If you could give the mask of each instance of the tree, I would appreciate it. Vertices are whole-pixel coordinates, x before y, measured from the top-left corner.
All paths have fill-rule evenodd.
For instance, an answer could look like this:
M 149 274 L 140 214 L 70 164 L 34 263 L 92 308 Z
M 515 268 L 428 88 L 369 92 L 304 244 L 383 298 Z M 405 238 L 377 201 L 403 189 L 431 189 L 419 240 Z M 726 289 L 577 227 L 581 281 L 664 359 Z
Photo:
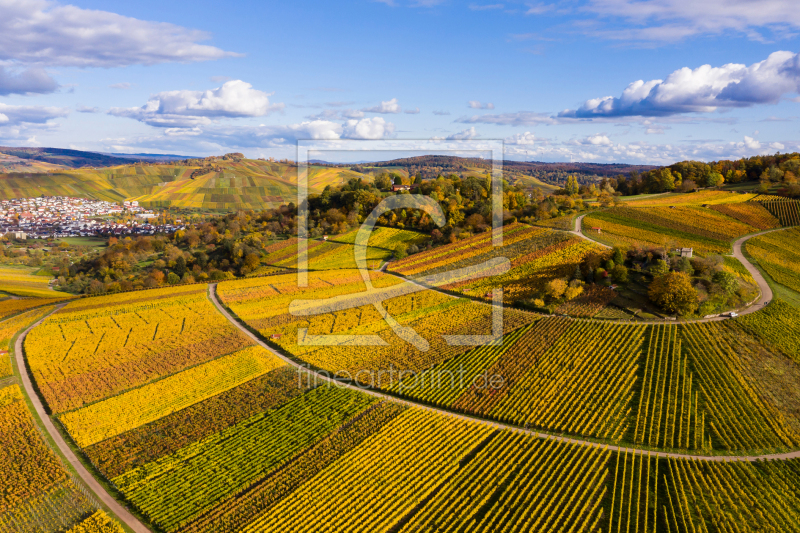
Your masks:
M 659 174 L 659 185 L 663 191 L 670 191 L 675 189 L 675 180 L 669 168 L 662 168 Z
M 650 266 L 650 272 L 655 276 L 666 274 L 669 270 L 669 266 L 665 260 L 661 259 L 657 259 L 654 264 Z
M 725 181 L 723 176 L 718 172 L 713 172 L 708 175 L 707 181 L 707 187 L 718 187 L 722 185 Z
M 619 247 L 614 247 L 612 251 L 612 259 L 615 264 L 620 265 L 624 264 L 626 259 L 626 251 Z
M 566 289 L 565 293 L 565 297 L 567 300 L 571 300 L 583 293 L 583 286 L 571 286 Z
M 250 253 L 245 256 L 244 265 L 252 271 L 260 265 L 260 258 L 258 254 L 254 253 Z
M 580 266 L 580 264 L 578 264 L 573 275 L 573 280 L 583 281 L 583 275 Z
M 548 296 L 554 299 L 560 298 L 565 292 L 568 286 L 566 281 L 562 279 L 558 278 L 547 283 L 545 287 L 545 291 Z
M 573 174 L 567 177 L 567 182 L 565 186 L 565 190 L 568 195 L 573 195 L 578 194 L 579 190 L 579 185 L 577 179 Z
M 627 283 L 628 279 L 628 268 L 621 264 L 617 264 L 611 271 L 611 275 L 615 282 L 620 283 Z
M 738 289 L 739 285 L 735 275 L 728 272 L 721 271 L 715 273 L 712 279 L 712 281 L 720 287 L 724 292 L 728 294 L 732 294 Z
M 167 277 L 166 279 L 168 284 L 176 284 L 180 282 L 180 277 L 174 272 L 170 272 Z
M 670 272 L 656 278 L 650 285 L 648 292 L 649 299 L 668 313 L 677 313 L 683 315 L 687 315 L 692 313 L 698 308 L 698 294 L 696 289 L 692 286 L 690 277 L 685 272 Z
M 695 272 L 690 260 L 686 257 L 681 257 L 676 264 L 676 270 L 680 272 L 684 272 L 690 276 Z
M 182 254 L 176 259 L 174 269 L 175 273 L 179 276 L 183 276 L 186 271 L 187 264 L 185 259 Z
M 382 174 L 375 178 L 374 184 L 377 189 L 381 190 L 389 190 L 392 186 L 392 181 L 387 174 Z

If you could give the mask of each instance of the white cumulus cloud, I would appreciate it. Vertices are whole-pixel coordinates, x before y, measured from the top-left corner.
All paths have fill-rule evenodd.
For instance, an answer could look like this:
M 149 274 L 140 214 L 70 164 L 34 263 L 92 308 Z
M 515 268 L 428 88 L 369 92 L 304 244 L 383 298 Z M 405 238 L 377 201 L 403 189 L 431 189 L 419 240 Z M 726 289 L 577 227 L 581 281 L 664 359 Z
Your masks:
M 401 108 L 396 97 L 392 99 L 387 101 L 382 101 L 379 105 L 372 107 L 363 109 L 363 111 L 372 113 L 389 114 L 396 114 L 401 112 Z
M 636 116 L 667 116 L 681 113 L 698 112 L 710 112 L 720 108 L 748 107 L 757 104 L 777 103 L 785 95 L 800 92 L 800 54 L 784 51 L 771 53 L 767 59 L 749 66 L 731 63 L 718 67 L 704 65 L 695 69 L 683 68 L 673 72 L 663 80 L 635 81 L 626 88 L 620 97 L 607 96 L 588 100 L 576 110 L 567 110 L 559 113 L 559 117 L 578 118 Z
M 580 144 L 585 144 L 599 146 L 609 146 L 613 144 L 609 138 L 605 135 L 599 134 L 594 134 L 596 135 L 589 136 L 582 140 Z
M 164 127 L 190 127 L 209 124 L 216 118 L 227 118 L 263 116 L 275 110 L 283 109 L 284 104 L 270 104 L 269 94 L 259 90 L 253 89 L 252 85 L 240 80 L 232 80 L 215 89 L 203 91 L 180 90 L 163 92 L 152 96 L 144 106 L 137 108 L 113 108 L 108 112 L 112 115 L 133 118 L 153 126 Z
M 450 135 L 446 137 L 446 140 L 470 140 L 476 138 L 478 135 L 476 130 L 474 126 L 456 133 Z
M 385 121 L 382 117 L 373 117 L 371 118 L 364 118 L 360 120 L 351 119 L 346 122 L 343 129 L 342 137 L 356 139 L 382 139 L 394 133 L 394 125 Z
M 744 136 L 744 145 L 747 149 L 754 150 L 759 150 L 761 147 L 761 143 L 753 138 L 748 136 Z
M 468 107 L 474 109 L 488 109 L 490 110 L 495 108 L 494 104 L 489 102 L 485 103 L 481 103 L 480 101 L 473 100 L 468 102 Z
M 514 145 L 533 145 L 535 142 L 535 135 L 529 131 L 524 133 L 518 133 L 512 136 L 505 138 L 504 141 L 505 144 Z

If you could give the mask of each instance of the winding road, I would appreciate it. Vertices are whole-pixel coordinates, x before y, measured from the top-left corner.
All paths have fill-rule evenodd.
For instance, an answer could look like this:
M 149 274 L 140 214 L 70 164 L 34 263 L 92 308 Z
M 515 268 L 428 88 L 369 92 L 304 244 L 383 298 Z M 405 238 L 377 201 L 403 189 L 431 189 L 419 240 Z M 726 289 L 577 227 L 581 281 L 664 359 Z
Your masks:
M 91 475 L 64 440 L 46 412 L 40 399 L 33 386 L 23 353 L 23 346 L 24 340 L 30 331 L 48 317 L 66 305 L 66 303 L 62 303 L 27 329 L 17 337 L 14 349 L 15 360 L 19 369 L 21 380 L 26 393 L 43 424 L 44 428 L 50 436 L 62 454 L 72 466 L 83 481 L 101 502 L 116 515 L 119 520 L 123 522 L 131 529 L 137 533 L 147 533 L 151 531 L 135 517 L 105 490 L 103 486 Z
M 588 237 L 582 233 L 582 224 L 583 218 L 587 215 L 581 215 L 575 219 L 575 228 L 569 232 L 583 239 L 594 243 L 602 247 L 607 248 L 612 248 L 607 245 L 594 240 Z

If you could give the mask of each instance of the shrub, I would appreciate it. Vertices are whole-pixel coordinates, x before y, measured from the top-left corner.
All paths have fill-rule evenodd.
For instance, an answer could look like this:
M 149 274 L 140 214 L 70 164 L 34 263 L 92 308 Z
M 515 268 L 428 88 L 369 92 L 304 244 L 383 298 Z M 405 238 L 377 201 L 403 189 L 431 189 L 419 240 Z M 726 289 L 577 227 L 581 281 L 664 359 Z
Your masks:
M 721 271 L 714 274 L 712 281 L 716 284 L 728 295 L 735 293 L 739 286 L 736 276 L 728 272 Z

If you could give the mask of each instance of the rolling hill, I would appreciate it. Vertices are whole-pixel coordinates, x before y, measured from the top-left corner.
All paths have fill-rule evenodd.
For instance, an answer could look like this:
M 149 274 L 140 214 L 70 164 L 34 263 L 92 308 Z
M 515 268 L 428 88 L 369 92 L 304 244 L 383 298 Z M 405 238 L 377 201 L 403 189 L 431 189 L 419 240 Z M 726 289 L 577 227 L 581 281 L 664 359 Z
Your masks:
M 93 198 L 109 201 L 138 200 L 142 206 L 195 208 L 217 210 L 242 209 L 260 209 L 297 201 L 297 166 L 289 163 L 242 159 L 238 160 L 207 159 L 190 165 L 185 161 L 162 164 L 135 163 L 101 168 L 87 168 L 68 170 L 57 168 L 47 172 L 14 172 L 0 175 L 0 199 L 46 196 L 69 196 Z M 352 171 L 346 167 L 309 166 L 308 181 L 309 193 L 319 193 L 328 185 L 339 185 L 351 178 L 363 178 L 371 181 L 371 176 Z

